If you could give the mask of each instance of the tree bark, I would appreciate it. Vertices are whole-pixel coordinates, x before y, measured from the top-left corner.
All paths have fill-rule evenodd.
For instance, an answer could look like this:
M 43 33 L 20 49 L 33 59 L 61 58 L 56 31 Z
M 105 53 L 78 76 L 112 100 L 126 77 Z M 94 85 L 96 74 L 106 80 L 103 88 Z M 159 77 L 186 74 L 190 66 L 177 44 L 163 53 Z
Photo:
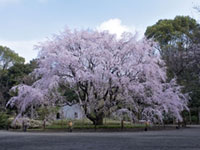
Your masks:
M 122 118 L 121 123 L 121 130 L 125 129 L 124 128 L 124 120 Z
M 192 122 L 191 111 L 189 111 L 189 123 L 191 126 Z
M 200 124 L 200 107 L 198 107 L 198 124 Z
M 97 125 L 103 125 L 103 117 L 104 119 L 103 115 L 96 116 L 94 117 L 89 114 L 85 115 L 88 116 L 86 117 L 94 123 L 92 124 L 96 126 Z
M 98 117 L 96 120 L 96 125 L 103 125 L 103 117 Z
M 47 129 L 46 128 L 46 119 L 44 119 L 43 122 L 43 130 Z

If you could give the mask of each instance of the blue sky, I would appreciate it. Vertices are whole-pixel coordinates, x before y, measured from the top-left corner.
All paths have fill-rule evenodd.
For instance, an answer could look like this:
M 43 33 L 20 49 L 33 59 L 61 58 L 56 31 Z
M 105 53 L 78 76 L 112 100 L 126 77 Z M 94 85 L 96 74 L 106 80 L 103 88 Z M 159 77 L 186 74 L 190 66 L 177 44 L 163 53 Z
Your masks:
M 112 33 L 116 33 L 119 37 L 123 31 L 135 32 L 136 29 L 141 36 L 147 27 L 147 26 L 155 24 L 160 19 L 169 19 L 173 18 L 177 15 L 189 15 L 197 19 L 199 17 L 193 7 L 198 5 L 200 6 L 199 0 L 0 0 L 0 45 L 7 46 L 14 50 L 22 56 L 28 61 L 37 56 L 37 51 L 33 49 L 33 45 L 45 40 L 45 38 L 50 37 L 54 34 L 57 33 L 67 27 L 71 29 L 77 28 L 80 29 L 108 30 Z

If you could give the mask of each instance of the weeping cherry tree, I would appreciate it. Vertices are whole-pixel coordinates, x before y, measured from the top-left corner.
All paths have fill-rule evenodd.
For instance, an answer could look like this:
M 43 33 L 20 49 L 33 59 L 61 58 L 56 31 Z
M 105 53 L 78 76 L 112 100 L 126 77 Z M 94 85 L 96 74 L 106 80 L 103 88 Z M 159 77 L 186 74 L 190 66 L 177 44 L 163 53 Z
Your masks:
M 181 94 L 181 88 L 176 83 L 175 79 L 168 83 L 166 81 L 166 70 L 164 62 L 160 58 L 159 54 L 156 50 L 155 43 L 145 39 L 137 40 L 137 38 L 130 33 L 126 33 L 118 40 L 115 35 L 104 32 L 90 31 L 86 30 L 80 31 L 74 31 L 66 30 L 66 31 L 41 44 L 36 48 L 40 50 L 38 59 L 39 67 L 31 74 L 39 78 L 32 86 L 22 85 L 18 85 L 11 90 L 18 90 L 17 96 L 11 98 L 7 105 L 18 107 L 20 117 L 31 105 L 37 106 L 46 105 L 55 105 L 58 101 L 62 102 L 63 98 L 58 89 L 62 85 L 68 85 L 76 93 L 78 102 L 88 118 L 95 124 L 102 124 L 104 117 L 118 111 L 127 112 L 133 120 L 141 119 L 150 120 L 153 122 L 162 122 L 165 113 L 181 121 L 182 119 L 180 114 L 182 110 L 187 109 L 187 99 L 185 95 Z

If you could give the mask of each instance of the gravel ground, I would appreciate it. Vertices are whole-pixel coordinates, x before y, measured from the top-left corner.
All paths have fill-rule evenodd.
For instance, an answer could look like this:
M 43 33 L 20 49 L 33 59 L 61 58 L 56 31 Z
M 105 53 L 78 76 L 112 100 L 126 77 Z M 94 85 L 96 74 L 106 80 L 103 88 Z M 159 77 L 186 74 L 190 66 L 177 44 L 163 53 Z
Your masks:
M 58 133 L 37 133 L 25 132 L 27 133 L 19 132 L 14 132 L 0 131 L 0 150 L 200 150 L 200 127 L 193 127 L 189 128 L 176 130 L 154 131 L 142 132 L 119 132 L 105 133 L 101 132 L 85 133 L 70 133 L 66 132 Z

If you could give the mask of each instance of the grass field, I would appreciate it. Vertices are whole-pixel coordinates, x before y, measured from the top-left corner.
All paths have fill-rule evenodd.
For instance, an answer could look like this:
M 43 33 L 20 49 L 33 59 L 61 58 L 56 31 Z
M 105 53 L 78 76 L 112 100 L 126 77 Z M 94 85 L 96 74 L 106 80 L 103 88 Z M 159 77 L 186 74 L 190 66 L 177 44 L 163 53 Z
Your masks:
M 73 129 L 90 129 L 95 128 L 95 127 L 90 120 L 86 119 L 82 119 L 84 120 L 74 120 L 72 121 L 73 125 Z M 97 125 L 96 127 L 97 129 L 102 128 L 106 129 L 108 128 L 112 129 L 110 128 L 121 128 L 121 121 L 117 120 L 113 120 L 111 119 L 105 118 L 103 122 L 103 125 Z M 70 120 L 57 120 L 53 122 L 51 122 L 53 123 L 49 125 L 45 128 L 48 129 L 65 129 L 69 128 L 69 124 Z M 122 127 L 127 128 L 145 128 L 145 124 L 134 124 L 130 122 L 124 121 L 124 126 Z

